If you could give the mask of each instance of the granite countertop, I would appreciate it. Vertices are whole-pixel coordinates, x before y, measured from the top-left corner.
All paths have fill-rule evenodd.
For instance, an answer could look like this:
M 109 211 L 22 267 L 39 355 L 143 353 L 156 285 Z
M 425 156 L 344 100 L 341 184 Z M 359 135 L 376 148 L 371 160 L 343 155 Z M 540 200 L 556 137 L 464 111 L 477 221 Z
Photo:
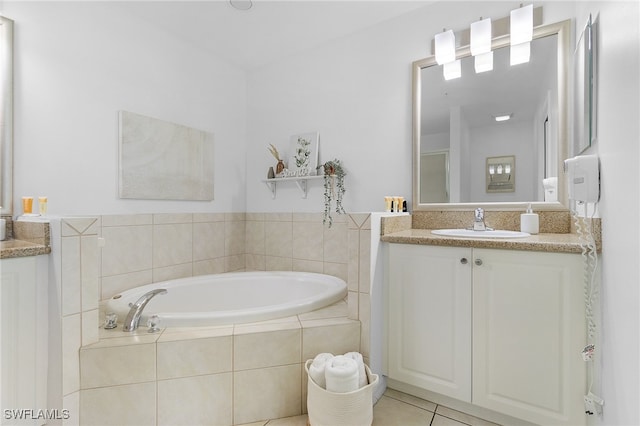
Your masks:
M 51 247 L 27 241 L 17 240 L 13 239 L 0 242 L 0 259 L 33 256 L 42 255 L 51 253 Z
M 428 229 L 410 229 L 389 233 L 381 236 L 381 241 L 393 243 L 445 246 L 500 249 L 537 251 L 565 253 L 582 253 L 579 235 L 572 233 L 544 233 L 522 238 L 499 239 L 493 238 L 468 238 L 444 236 L 434 234 Z

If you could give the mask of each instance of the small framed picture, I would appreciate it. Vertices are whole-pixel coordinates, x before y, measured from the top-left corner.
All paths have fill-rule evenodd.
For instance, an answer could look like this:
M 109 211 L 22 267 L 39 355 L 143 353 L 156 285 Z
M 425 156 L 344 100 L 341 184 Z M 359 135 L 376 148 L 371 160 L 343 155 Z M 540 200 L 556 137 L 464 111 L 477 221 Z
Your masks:
M 290 151 L 288 167 L 290 173 L 295 173 L 295 176 L 312 176 L 317 174 L 319 141 L 319 132 L 309 132 L 293 135 L 290 139 Z

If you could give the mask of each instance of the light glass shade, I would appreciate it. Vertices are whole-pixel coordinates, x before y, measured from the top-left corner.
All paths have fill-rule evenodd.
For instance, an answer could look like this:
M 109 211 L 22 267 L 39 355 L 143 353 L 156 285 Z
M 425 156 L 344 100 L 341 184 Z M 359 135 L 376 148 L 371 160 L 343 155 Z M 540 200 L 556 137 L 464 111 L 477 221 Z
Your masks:
M 533 5 L 531 4 L 511 11 L 510 18 L 510 42 L 512 46 L 532 41 L 533 32 Z
M 448 30 L 441 33 L 436 34 L 434 38 L 435 40 L 435 54 L 436 62 L 441 65 L 455 61 L 456 57 L 455 46 L 455 36 L 452 30 Z
M 488 51 L 490 52 L 475 56 L 474 61 L 475 72 L 480 73 L 493 70 L 493 51 Z
M 459 78 L 461 77 L 461 60 L 455 60 L 455 61 L 443 64 L 443 73 L 445 80 L 449 80 Z
M 527 42 L 516 45 L 512 45 L 510 48 L 510 66 L 526 63 L 530 60 L 530 42 Z
M 478 21 L 471 24 L 470 29 L 470 46 L 471 54 L 474 56 L 487 53 L 491 51 L 491 44 L 492 34 L 491 19 L 490 18 Z

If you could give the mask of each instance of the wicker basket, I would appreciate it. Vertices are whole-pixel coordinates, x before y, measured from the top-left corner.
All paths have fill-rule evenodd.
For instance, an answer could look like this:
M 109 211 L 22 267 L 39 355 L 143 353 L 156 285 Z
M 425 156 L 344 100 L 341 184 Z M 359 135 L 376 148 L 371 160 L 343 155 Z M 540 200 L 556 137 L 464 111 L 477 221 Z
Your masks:
M 328 391 L 317 385 L 309 375 L 309 367 L 314 360 L 310 359 L 304 364 L 308 377 L 308 392 L 307 399 L 308 423 L 312 426 L 338 426 L 342 425 L 357 426 L 371 426 L 373 419 L 373 392 L 378 382 L 378 375 L 372 373 L 366 364 L 365 368 L 369 384 L 352 392 L 338 393 Z

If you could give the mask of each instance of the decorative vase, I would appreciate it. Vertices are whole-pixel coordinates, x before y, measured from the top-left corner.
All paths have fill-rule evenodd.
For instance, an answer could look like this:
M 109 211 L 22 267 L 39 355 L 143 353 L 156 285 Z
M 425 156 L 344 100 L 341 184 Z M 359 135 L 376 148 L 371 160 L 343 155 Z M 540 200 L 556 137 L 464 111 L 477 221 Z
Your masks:
M 269 167 L 267 178 L 270 179 L 276 178 L 275 177 L 275 173 L 273 167 Z
M 283 160 L 278 160 L 278 162 L 276 166 L 276 175 L 277 175 L 281 174 L 285 167 Z

